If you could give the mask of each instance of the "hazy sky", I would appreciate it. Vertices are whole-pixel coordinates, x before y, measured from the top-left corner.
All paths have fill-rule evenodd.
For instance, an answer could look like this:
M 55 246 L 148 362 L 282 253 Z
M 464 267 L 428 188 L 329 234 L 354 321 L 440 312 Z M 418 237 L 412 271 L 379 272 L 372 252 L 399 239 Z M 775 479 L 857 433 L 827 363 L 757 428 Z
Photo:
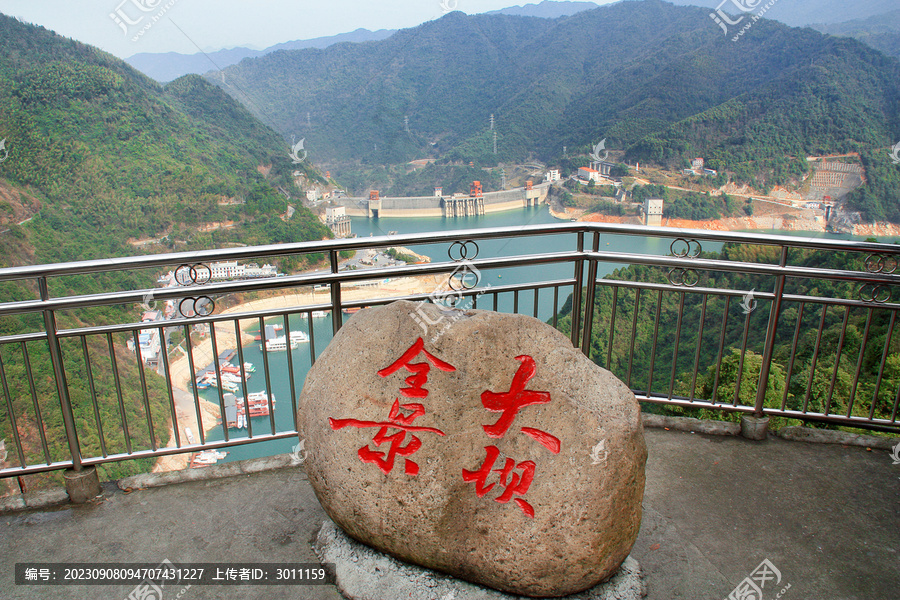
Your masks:
M 473 14 L 529 3 L 529 0 L 0 0 L 0 12 L 50 29 L 60 34 L 94 45 L 123 58 L 142 52 L 174 52 L 191 53 L 241 46 L 264 48 L 281 42 L 339 34 L 362 28 L 373 30 L 411 27 L 440 17 L 451 9 Z M 598 4 L 607 4 L 614 0 L 594 0 Z

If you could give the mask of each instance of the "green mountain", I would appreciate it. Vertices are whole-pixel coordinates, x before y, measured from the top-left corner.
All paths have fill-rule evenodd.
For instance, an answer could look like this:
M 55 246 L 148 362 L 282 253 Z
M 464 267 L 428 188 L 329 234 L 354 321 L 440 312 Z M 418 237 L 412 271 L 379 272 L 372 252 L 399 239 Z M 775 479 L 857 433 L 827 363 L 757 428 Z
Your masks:
M 188 74 L 200 74 L 218 70 L 237 63 L 246 58 L 257 57 L 281 50 L 292 50 L 304 48 L 324 48 L 334 44 L 350 42 L 355 43 L 386 38 L 393 34 L 395 30 L 385 30 L 371 31 L 361 28 L 349 33 L 304 40 L 298 40 L 277 44 L 262 50 L 255 50 L 244 47 L 238 47 L 216 51 L 185 54 L 175 52 L 155 53 L 139 53 L 126 58 L 127 63 L 159 82 L 168 82 Z
M 331 234 L 299 201 L 294 215 L 285 221 L 286 200 L 278 188 L 298 192 L 292 172 L 299 170 L 310 181 L 323 179 L 308 163 L 293 165 L 285 141 L 230 97 L 198 76 L 186 76 L 163 88 L 122 61 L 100 50 L 0 15 L 0 234 L 0 267 L 132 255 L 139 251 L 128 239 L 162 238 L 166 248 L 189 249 L 211 248 L 238 242 L 249 244 L 321 239 Z M 147 370 L 148 398 L 144 399 L 140 386 L 126 386 L 120 399 L 116 397 L 114 380 L 136 381 L 140 379 L 133 352 L 126 350 L 126 334 L 114 334 L 114 351 L 97 335 L 87 340 L 84 350 L 75 338 L 61 342 L 75 419 L 83 448 L 88 456 L 150 448 L 167 443 L 168 396 L 164 380 Z M 46 341 L 4 345 L 0 350 L 4 371 L 3 400 L 0 404 L 0 439 L 12 440 L 8 406 L 14 407 L 26 462 L 42 462 L 43 435 L 52 461 L 66 458 L 66 439 Z M 67 295 L 153 287 L 156 273 L 143 271 L 121 271 L 82 277 L 53 277 L 49 283 L 52 295 Z M 56 314 L 61 328 L 137 321 L 135 305 L 104 307 Z M 0 334 L 21 334 L 44 329 L 41 315 L 0 318 Z M 0 302 L 36 298 L 36 281 L 0 283 Z M 113 478 L 149 468 L 153 460 L 121 462 L 103 467 L 105 478 Z M 235 227 L 202 234 L 200 224 L 232 220 Z M 131 427 L 128 441 L 116 423 L 122 418 L 118 403 Z M 107 423 L 105 451 L 96 423 Z M 45 427 L 38 429 L 35 405 L 39 402 Z M 154 441 L 143 423 L 156 422 Z M 46 477 L 36 476 L 30 487 L 46 485 Z M 84 356 L 89 349 L 92 359 L 87 366 Z
M 42 262 L 123 255 L 135 252 L 126 239 L 170 236 L 169 243 L 181 242 L 192 248 L 228 242 L 227 236 L 211 239 L 193 234 L 191 228 L 207 221 L 234 220 L 237 224 L 232 236 L 241 236 L 255 221 L 272 219 L 285 210 L 285 199 L 275 187 L 292 188 L 291 171 L 299 167 L 311 179 L 322 178 L 308 165 L 292 166 L 286 143 L 239 104 L 198 76 L 188 76 L 162 87 L 113 56 L 45 30 L 0 15 L 0 135 L 9 154 L 0 167 L 0 184 L 36 201 L 42 208 L 33 220 L 9 233 L 25 236 L 25 246 L 33 246 L 33 251 L 4 254 L 4 265 L 31 260 Z M 327 234 L 309 213 L 301 210 L 292 220 L 308 239 L 317 239 Z M 11 203 L 0 210 L 21 215 Z M 224 206 L 224 200 L 244 200 L 244 204 Z M 181 237 L 170 237 L 174 229 L 184 232 Z
M 557 19 L 454 13 L 378 42 L 278 53 L 230 67 L 223 88 L 269 121 L 283 135 L 303 136 L 317 158 L 331 165 L 400 163 L 426 156 L 457 162 L 489 165 L 532 158 L 560 162 L 564 145 L 570 153 L 587 153 L 592 145 L 606 138 L 606 149 L 622 152 L 627 159 L 679 167 L 695 156 L 708 156 L 723 176 L 764 188 L 800 178 L 808 171 L 806 156 L 844 152 L 874 153 L 875 161 L 889 161 L 888 150 L 900 137 L 900 64 L 856 41 L 825 36 L 810 29 L 793 29 L 773 21 L 759 20 L 734 42 L 710 21 L 707 9 L 677 6 L 657 0 L 623 2 Z M 891 219 L 900 220 L 897 183 L 868 180 L 870 189 Z M 492 113 L 496 122 L 497 154 L 493 153 Z
M 864 19 L 857 19 L 841 23 L 829 24 L 813 24 L 812 27 L 821 32 L 834 35 L 852 37 L 890 56 L 900 58 L 900 9 L 887 13 L 878 15 Z
M 499 14 L 530 17 L 551 18 L 551 19 L 574 14 L 587 10 L 591 10 L 599 6 L 594 2 L 544 0 L 539 3 L 534 3 L 509 7 L 499 10 L 485 12 L 484 14 Z
M 858 18 L 866 18 L 883 14 L 896 9 L 896 0 L 854 0 L 850 2 L 843 0 L 778 0 L 766 11 L 766 18 L 775 19 L 792 26 L 810 26 L 816 23 L 838 23 L 847 19 L 848 13 Z M 700 6 L 712 9 L 720 8 L 730 15 L 739 15 L 744 7 L 755 13 L 768 4 L 768 0 L 670 0 L 677 5 L 685 5 Z

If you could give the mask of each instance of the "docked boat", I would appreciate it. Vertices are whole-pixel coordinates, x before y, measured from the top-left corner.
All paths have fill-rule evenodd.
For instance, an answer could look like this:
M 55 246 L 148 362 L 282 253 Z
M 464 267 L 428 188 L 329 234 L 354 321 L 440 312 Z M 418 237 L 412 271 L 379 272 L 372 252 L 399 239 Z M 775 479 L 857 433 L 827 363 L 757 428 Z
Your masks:
M 312 311 L 311 316 L 314 318 L 326 318 L 328 315 L 328 311 L 320 310 L 316 311 Z
M 288 347 L 288 342 L 284 336 L 280 336 L 266 340 L 265 345 L 265 350 L 270 352 L 279 351 L 286 351 Z M 296 348 L 299 344 L 299 342 L 294 342 L 292 339 L 291 344 L 291 349 Z M 264 346 L 260 343 L 260 351 Z
M 224 378 L 220 381 L 214 374 L 209 374 L 200 382 L 198 382 L 198 389 L 203 389 L 199 387 L 205 383 L 209 387 L 213 387 L 220 388 L 231 392 L 235 392 L 239 390 L 239 384 Z
M 223 381 L 234 383 L 238 385 L 242 383 L 242 379 L 239 375 L 235 375 L 230 373 L 222 373 L 221 377 Z
M 268 339 L 265 341 L 265 349 L 268 351 L 283 351 L 287 350 L 288 342 L 284 335 Z M 307 334 L 301 331 L 297 331 L 295 332 L 291 332 L 289 345 L 292 350 L 297 348 L 300 343 L 304 343 L 309 341 L 309 338 Z M 260 349 L 262 350 L 262 345 L 260 345 Z
M 248 373 L 252 373 L 256 371 L 256 368 L 252 363 L 248 362 L 243 363 L 244 371 Z
M 247 427 L 247 422 L 248 418 L 269 416 L 271 412 L 270 406 L 270 402 L 273 409 L 276 401 L 274 394 L 270 396 L 266 391 L 261 391 L 248 394 L 246 401 L 242 398 L 226 398 L 226 406 L 227 426 L 230 428 L 242 429 Z

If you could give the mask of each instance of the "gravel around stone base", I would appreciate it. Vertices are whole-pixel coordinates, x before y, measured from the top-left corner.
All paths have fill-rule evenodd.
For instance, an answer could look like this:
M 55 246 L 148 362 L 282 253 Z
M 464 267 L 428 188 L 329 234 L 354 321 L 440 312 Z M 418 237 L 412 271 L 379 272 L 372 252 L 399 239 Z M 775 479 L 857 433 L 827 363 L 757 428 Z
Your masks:
M 401 598 L 412 600 L 527 600 L 524 596 L 511 595 L 476 585 L 427 569 L 404 563 L 353 540 L 331 521 L 327 520 L 319 531 L 315 546 L 316 552 L 322 562 L 335 564 L 336 584 L 343 595 L 352 600 L 380 600 Z M 606 582 L 582 593 L 566 596 L 560 600 L 639 600 L 646 595 L 638 562 L 629 556 L 625 560 L 618 573 Z

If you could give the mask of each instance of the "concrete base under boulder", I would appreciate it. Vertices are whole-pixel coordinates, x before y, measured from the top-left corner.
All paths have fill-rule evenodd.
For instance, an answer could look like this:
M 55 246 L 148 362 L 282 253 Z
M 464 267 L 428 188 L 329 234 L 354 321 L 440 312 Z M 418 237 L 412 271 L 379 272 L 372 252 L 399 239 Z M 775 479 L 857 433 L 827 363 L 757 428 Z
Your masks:
M 389 598 L 401 598 L 413 600 L 519 600 L 527 597 L 508 594 L 469 583 L 441 573 L 399 561 L 352 539 L 329 519 L 323 525 L 317 536 L 315 550 L 322 562 L 336 564 L 336 584 L 343 595 L 351 600 L 383 600 Z M 607 581 L 581 593 L 565 596 L 560 600 L 639 600 L 646 595 L 641 576 L 640 564 L 629 556 L 625 560 L 617 573 Z

